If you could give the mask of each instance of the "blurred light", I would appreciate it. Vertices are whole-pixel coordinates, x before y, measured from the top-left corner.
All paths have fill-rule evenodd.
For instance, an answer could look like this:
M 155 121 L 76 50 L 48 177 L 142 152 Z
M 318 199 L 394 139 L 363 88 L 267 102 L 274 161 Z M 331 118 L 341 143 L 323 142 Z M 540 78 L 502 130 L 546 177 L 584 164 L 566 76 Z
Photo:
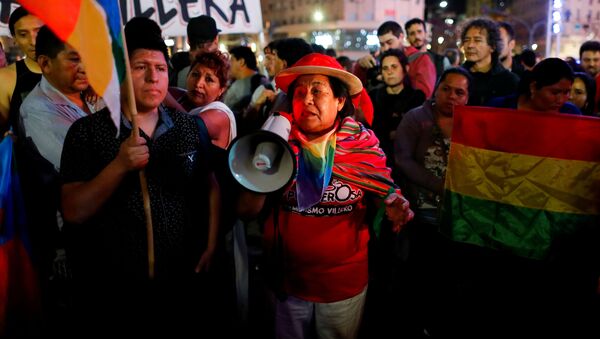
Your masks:
M 314 21 L 318 22 L 322 22 L 324 20 L 324 16 L 322 12 L 319 10 L 317 10 L 313 15 L 313 17 Z
M 331 35 L 326 33 L 327 34 L 320 35 L 315 37 L 315 43 L 324 47 L 324 48 L 328 48 L 332 46 L 333 44 L 333 39 Z
M 561 32 L 561 29 L 560 24 L 556 23 L 552 25 L 553 33 L 556 34 L 557 34 Z
M 250 45 L 250 47 L 253 53 L 256 53 L 257 47 L 256 43 L 254 42 L 253 41 Z
M 220 43 L 219 46 L 219 50 L 222 52 L 227 52 L 228 50 L 227 51 L 227 47 L 224 43 Z
M 366 45 L 371 46 L 378 46 L 379 44 L 379 40 L 377 35 L 375 34 L 370 34 L 368 35 L 367 36 Z
M 260 63 L 262 63 L 264 59 L 264 55 L 263 54 L 259 54 L 257 58 L 257 61 Z
M 368 32 L 364 29 L 361 29 L 360 32 L 361 35 L 366 35 L 367 33 Z
M 442 44 L 444 41 L 445 40 L 444 37 L 439 36 L 437 40 L 438 44 Z
M 446 1 L 441 1 L 439 5 L 441 8 L 446 8 L 448 4 L 448 2 Z
M 166 46 L 171 47 L 175 45 L 175 41 L 174 40 L 169 38 L 170 39 L 165 39 L 164 42 Z
M 552 15 L 553 17 L 553 22 L 557 22 L 561 20 L 561 15 L 559 11 L 554 11 Z
M 554 0 L 553 3 L 553 8 L 556 9 L 561 9 L 562 7 L 562 0 Z
M 426 46 L 427 49 L 431 49 L 432 47 L 430 43 L 429 42 Z
M 447 18 L 446 17 L 445 22 L 447 25 L 452 25 L 454 22 L 455 21 L 451 18 Z
M 533 51 L 537 50 L 538 46 L 535 42 L 534 44 L 531 45 L 531 47 Z

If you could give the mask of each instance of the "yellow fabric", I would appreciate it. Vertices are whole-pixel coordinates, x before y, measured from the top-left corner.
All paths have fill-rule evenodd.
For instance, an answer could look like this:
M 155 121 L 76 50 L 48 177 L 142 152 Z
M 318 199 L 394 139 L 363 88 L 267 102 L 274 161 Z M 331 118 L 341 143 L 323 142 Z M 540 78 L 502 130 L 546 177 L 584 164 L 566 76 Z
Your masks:
M 106 20 L 99 9 L 95 1 L 82 0 L 78 20 L 72 35 L 68 38 L 67 42 L 76 49 L 78 50 L 86 66 L 87 75 L 90 83 L 94 89 L 99 95 L 104 97 L 113 76 L 113 58 L 109 32 L 106 24 L 103 24 Z
M 452 142 L 451 146 L 445 184 L 447 189 L 460 194 L 482 199 L 523 207 L 556 212 L 582 214 L 600 214 L 600 163 L 572 160 L 566 160 L 492 151 L 471 147 Z

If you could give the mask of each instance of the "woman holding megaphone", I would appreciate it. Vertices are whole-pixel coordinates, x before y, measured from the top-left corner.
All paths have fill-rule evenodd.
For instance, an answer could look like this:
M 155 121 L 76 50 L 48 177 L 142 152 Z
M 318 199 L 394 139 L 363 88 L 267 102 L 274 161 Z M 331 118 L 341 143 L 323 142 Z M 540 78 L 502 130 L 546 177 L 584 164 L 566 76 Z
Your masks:
M 297 161 L 297 174 L 290 184 L 270 195 L 247 191 L 241 195 L 238 210 L 243 217 L 254 217 L 264 210 L 269 214 L 264 231 L 270 286 L 274 292 L 275 330 L 277 338 L 305 338 L 316 332 L 318 337 L 337 338 L 356 338 L 362 317 L 368 279 L 367 246 L 371 220 L 366 220 L 368 200 L 381 201 L 381 207 L 397 232 L 414 216 L 408 202 L 401 194 L 392 181 L 386 159 L 374 134 L 352 118 L 354 110 L 350 97 L 362 91 L 362 85 L 359 79 L 342 68 L 334 58 L 320 54 L 309 54 L 301 59 L 293 66 L 284 70 L 275 78 L 277 86 L 286 93 L 293 107 L 289 143 Z

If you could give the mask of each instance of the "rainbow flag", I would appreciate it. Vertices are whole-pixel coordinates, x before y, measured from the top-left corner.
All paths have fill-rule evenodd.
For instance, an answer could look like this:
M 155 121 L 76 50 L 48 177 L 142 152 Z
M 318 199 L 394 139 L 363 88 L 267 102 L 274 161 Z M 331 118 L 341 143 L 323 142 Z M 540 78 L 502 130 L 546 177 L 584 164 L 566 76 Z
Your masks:
M 598 223 L 600 211 L 600 119 L 587 117 L 513 110 L 475 107 L 457 107 L 455 111 L 452 138 L 445 184 L 445 195 L 441 231 L 456 241 L 474 244 L 534 259 L 544 259 L 555 242 L 587 227 L 599 227 Z
M 31 259 L 31 253 L 26 228 L 24 207 L 20 189 L 19 180 L 15 168 L 12 154 L 13 146 L 12 137 L 6 136 L 0 143 L 0 337 L 10 337 L 16 334 L 11 332 L 16 330 L 14 324 L 30 323 L 41 310 L 40 298 L 36 274 Z
M 51 1 L 29 0 L 18 0 L 18 2 L 30 12 L 38 17 L 60 38 L 78 50 L 84 63 L 89 81 L 92 87 L 104 100 L 111 113 L 113 121 L 118 130 L 120 124 L 120 116 L 121 112 L 119 87 L 125 77 L 125 64 L 123 42 L 121 31 L 122 24 L 117 0 L 55 0 Z

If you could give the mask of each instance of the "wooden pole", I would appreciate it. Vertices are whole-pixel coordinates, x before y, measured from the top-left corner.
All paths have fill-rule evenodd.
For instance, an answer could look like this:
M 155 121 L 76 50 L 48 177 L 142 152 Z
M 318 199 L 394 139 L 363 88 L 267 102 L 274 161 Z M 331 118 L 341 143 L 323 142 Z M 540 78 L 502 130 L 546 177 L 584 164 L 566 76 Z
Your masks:
M 150 279 L 153 279 L 155 274 L 155 258 L 154 245 L 153 228 L 150 201 L 149 193 L 144 169 L 139 171 L 140 183 L 146 222 L 147 248 L 148 266 L 148 274 Z M 126 74 L 125 79 L 126 103 L 128 108 L 127 110 L 123 109 L 132 124 L 132 133 L 135 138 L 140 137 L 137 119 L 137 109 L 135 101 L 135 96 L 131 76 L 131 72 L 127 47 L 125 39 L 124 27 L 122 24 L 121 35 L 122 33 Z

